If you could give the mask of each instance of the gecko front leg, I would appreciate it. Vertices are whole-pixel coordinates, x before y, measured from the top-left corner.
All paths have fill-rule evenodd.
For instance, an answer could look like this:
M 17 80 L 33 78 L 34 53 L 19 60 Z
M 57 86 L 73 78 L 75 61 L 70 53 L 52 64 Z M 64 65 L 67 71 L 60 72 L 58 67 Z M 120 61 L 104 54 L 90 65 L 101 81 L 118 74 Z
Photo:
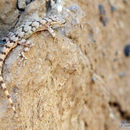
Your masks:
M 23 60 L 27 60 L 27 57 L 23 54 L 28 51 L 29 51 L 29 49 L 33 46 L 35 45 L 29 41 L 28 41 L 24 39 L 20 40 L 22 41 L 18 41 L 18 44 L 24 46 L 24 47 L 20 53 L 19 56 L 21 59 L 18 63 L 20 64 Z M 37 29 L 37 33 L 39 30 L 41 31 L 47 30 L 51 35 L 54 39 L 56 35 L 54 31 L 50 26 L 46 25 L 45 26 L 43 29 L 43 30 L 42 29 L 41 27 L 38 31 Z
M 31 42 L 24 39 L 23 39 L 19 41 L 18 40 L 18 44 L 23 46 L 24 47 L 21 51 L 19 55 L 20 59 L 18 62 L 19 66 L 21 63 L 21 62 L 27 60 L 27 57 L 23 54 L 28 51 L 29 51 L 29 50 L 34 44 L 31 43 Z M 25 64 L 25 63 L 24 62 L 24 64 Z
M 51 35 L 54 39 L 56 35 L 54 31 L 51 27 L 47 26 L 47 30 Z

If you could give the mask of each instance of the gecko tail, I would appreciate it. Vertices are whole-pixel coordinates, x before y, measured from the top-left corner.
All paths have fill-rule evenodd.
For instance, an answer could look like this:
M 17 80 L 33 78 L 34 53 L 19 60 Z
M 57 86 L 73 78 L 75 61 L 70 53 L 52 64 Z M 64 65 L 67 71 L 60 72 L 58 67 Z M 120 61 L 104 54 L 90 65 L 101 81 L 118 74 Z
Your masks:
M 10 95 L 4 82 L 2 76 L 0 76 L 0 81 L 1 87 L 4 92 L 4 93 L 8 99 L 9 103 L 10 104 L 12 109 L 13 109 L 14 113 L 16 113 L 16 110 Z

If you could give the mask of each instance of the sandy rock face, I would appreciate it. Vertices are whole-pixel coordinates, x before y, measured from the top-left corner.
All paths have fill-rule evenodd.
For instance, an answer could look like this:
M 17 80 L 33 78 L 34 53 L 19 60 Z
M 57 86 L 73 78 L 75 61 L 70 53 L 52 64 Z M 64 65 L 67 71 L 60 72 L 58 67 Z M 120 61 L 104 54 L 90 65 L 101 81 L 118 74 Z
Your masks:
M 6 35 L 9 31 L 16 23 L 18 19 L 19 13 L 19 12 L 16 7 L 16 0 L 0 0 L 0 37 L 2 37 Z
M 130 41 L 129 19 L 126 18 L 130 15 L 129 9 L 130 3 L 126 1 L 124 2 L 120 1 L 113 3 L 112 0 L 104 2 L 105 1 L 98 1 L 94 2 L 83 0 L 78 1 L 74 0 L 70 2 L 66 0 L 65 5 L 73 15 L 69 17 L 65 26 L 59 29 L 55 29 L 56 35 L 55 39 L 46 31 L 39 32 L 31 36 L 28 40 L 35 44 L 25 55 L 28 59 L 22 62 L 18 55 L 24 47 L 19 46 L 12 50 L 5 61 L 3 68 L 3 76 L 8 89 L 16 106 L 17 114 L 14 115 L 11 108 L 8 104 L 8 102 L 2 91 L 0 91 L 0 129 L 5 130 L 41 130 L 45 129 L 76 130 L 105 130 L 107 129 L 114 130 L 119 128 L 122 120 L 129 122 L 130 114 L 129 107 L 130 109 L 130 93 L 129 89 L 130 83 L 129 79 L 130 75 L 129 70 L 130 70 L 128 57 L 125 57 L 123 51 L 124 46 Z M 40 11 L 38 1 L 34 1 L 35 3 L 28 4 L 24 12 L 19 19 L 17 26 L 28 19 L 42 15 L 43 5 Z M 18 11 L 14 8 L 9 10 L 14 14 Z M 10 28 L 16 26 L 10 25 L 6 22 L 6 26 Z M 3 12 L 0 16 L 1 18 L 4 13 L 6 13 L 4 6 L 3 8 Z M 18 17 L 14 18 L 12 14 L 10 17 L 15 21 Z M 15 5 L 16 1 L 10 1 L 12 5 Z M 116 10 L 111 10 L 111 7 L 115 7 Z M 2 24 L 2 26 L 5 30 L 9 31 Z M 7 18 L 3 22 L 8 21 L 11 20 Z M 2 4 L 5 5 L 4 1 Z

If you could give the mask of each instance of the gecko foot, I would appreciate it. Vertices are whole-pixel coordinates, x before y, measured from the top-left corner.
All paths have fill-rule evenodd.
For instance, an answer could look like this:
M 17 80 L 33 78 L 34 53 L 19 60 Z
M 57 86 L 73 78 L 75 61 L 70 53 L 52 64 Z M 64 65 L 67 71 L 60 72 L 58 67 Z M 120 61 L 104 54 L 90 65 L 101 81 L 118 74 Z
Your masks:
M 27 58 L 24 54 L 25 52 L 29 51 L 29 49 L 34 45 L 32 43 L 23 39 L 24 40 L 19 41 L 18 44 L 24 46 L 24 47 L 21 51 L 19 55 L 20 59 L 19 58 L 18 65 L 20 65 L 23 61 L 23 65 L 21 66 L 24 66 L 26 62 Z

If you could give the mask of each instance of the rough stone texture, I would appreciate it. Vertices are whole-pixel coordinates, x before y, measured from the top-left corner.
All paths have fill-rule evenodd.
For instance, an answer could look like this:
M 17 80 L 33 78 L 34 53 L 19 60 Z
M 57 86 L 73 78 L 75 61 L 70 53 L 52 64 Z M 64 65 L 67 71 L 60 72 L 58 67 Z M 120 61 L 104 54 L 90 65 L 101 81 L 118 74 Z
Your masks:
M 0 130 L 41 130 L 45 129 L 76 130 L 114 130 L 119 129 L 121 121 L 126 120 L 129 124 L 130 118 L 130 64 L 129 57 L 125 58 L 123 51 L 125 45 L 130 42 L 130 1 L 114 0 L 116 1 L 110 0 L 106 1 L 102 0 L 91 1 L 83 0 L 76 0 L 68 1 L 66 0 L 65 6 L 72 10 L 74 12 L 79 13 L 78 17 L 75 17 L 76 20 L 72 19 L 72 23 L 65 26 L 65 37 L 61 31 L 57 32 L 57 39 L 52 39 L 48 32 L 40 32 L 32 36 L 29 40 L 36 45 L 30 49 L 30 51 L 25 54 L 28 59 L 25 63 L 18 64 L 19 59 L 18 54 L 22 47 L 18 47 L 8 56 L 3 69 L 3 75 L 10 92 L 16 105 L 17 111 L 18 113 L 14 116 L 2 91 L 0 93 Z M 107 14 L 101 16 L 98 7 L 99 4 L 103 6 Z M 84 13 L 82 20 L 80 17 L 82 12 L 77 8 L 80 7 Z M 102 17 L 107 19 L 105 27 L 103 23 Z M 111 11 L 111 6 L 112 6 L 117 10 Z M 13 5 L 16 1 L 10 1 Z M 15 10 L 11 9 L 11 11 L 15 13 Z M 13 25 L 11 25 L 7 24 L 10 28 Z M 31 15 L 33 14 L 30 9 Z M 3 8 L 3 14 L 5 9 Z M 2 13 L 0 17 L 2 17 Z
M 1 37 L 5 36 L 8 32 L 16 23 L 18 19 L 19 13 L 19 12 L 16 8 L 16 1 L 18 0 L 0 0 L 0 37 Z

